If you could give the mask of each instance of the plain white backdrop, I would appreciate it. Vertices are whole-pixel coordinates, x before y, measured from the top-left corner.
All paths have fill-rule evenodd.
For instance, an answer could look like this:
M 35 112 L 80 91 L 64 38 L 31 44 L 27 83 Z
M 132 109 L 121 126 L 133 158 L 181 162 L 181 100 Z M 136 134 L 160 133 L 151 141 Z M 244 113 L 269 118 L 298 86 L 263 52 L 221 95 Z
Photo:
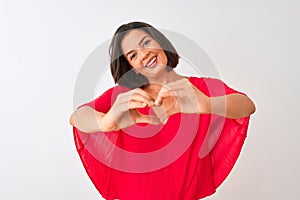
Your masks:
M 300 41 L 299 15 L 300 3 L 296 0 L 262 0 L 244 1 L 233 0 L 223 1 L 219 0 L 205 1 L 180 0 L 125 1 L 67 0 L 41 1 L 35 0 L 17 1 L 0 0 L 0 62 L 1 70 L 0 77 L 1 105 L 0 120 L 1 124 L 0 155 L 0 200 L 23 199 L 29 200 L 50 199 L 63 200 L 70 199 L 79 200 L 84 199 L 93 200 L 102 199 L 86 174 L 75 148 L 71 126 L 67 122 L 73 110 L 73 91 L 78 73 L 82 65 L 93 50 L 102 43 L 111 38 L 116 28 L 121 24 L 136 20 L 148 22 L 158 28 L 173 30 L 192 39 L 202 47 L 213 61 L 223 81 L 233 88 L 248 94 L 256 104 L 257 110 L 251 119 L 247 140 L 237 163 L 230 175 L 214 195 L 206 199 L 213 200 L 266 200 L 299 199 L 300 161 L 299 110 L 300 94 L 298 78 L 300 71 L 299 51 Z M 103 84 L 104 89 L 112 84 L 108 81 Z

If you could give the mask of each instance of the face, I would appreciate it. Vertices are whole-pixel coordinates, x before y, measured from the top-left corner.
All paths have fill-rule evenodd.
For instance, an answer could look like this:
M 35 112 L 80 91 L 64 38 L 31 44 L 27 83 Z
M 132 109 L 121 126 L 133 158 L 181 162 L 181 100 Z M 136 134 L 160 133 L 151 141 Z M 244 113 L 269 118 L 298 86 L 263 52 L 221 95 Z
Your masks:
M 164 51 L 161 47 L 158 42 L 153 39 L 150 35 L 141 30 L 132 30 L 124 37 L 121 43 L 122 52 L 131 66 L 138 72 L 149 78 L 156 77 L 161 75 L 166 72 L 167 61 L 167 57 Z

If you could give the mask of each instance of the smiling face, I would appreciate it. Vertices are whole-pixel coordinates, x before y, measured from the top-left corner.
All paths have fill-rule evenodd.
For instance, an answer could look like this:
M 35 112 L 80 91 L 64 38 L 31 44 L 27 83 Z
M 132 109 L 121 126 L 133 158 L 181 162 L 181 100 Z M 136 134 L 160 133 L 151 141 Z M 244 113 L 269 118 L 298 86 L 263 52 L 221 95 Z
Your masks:
M 126 59 L 133 68 L 138 72 L 142 74 L 148 78 L 154 78 L 160 76 L 164 73 L 166 73 L 166 68 L 168 60 L 166 54 L 157 41 L 156 41 L 149 35 L 142 30 L 134 29 L 129 32 L 122 40 L 121 45 L 122 51 Z

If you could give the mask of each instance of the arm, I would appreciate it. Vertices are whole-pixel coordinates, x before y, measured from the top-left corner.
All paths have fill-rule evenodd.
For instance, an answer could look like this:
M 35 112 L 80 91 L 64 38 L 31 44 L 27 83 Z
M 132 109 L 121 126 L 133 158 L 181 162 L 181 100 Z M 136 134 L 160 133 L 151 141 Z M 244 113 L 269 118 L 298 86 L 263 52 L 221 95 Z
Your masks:
M 111 131 L 118 130 L 117 124 L 113 123 L 112 124 L 113 120 L 109 120 L 109 116 L 101 112 L 99 112 L 88 106 L 83 106 L 75 111 L 71 116 L 70 119 L 70 124 L 75 127 L 84 132 L 89 133 L 102 131 L 105 132 Z
M 236 91 L 227 86 L 225 83 L 220 80 L 212 78 L 204 78 L 200 83 L 196 84 L 198 86 L 193 85 L 193 88 L 197 97 L 198 104 L 200 113 L 210 113 L 219 115 L 228 118 L 236 119 L 241 118 L 247 117 L 254 113 L 256 109 L 255 105 L 251 99 L 246 95 L 242 93 Z
M 70 118 L 70 124 L 75 127 L 84 132 L 89 133 L 102 131 L 103 132 L 107 132 L 116 131 L 127 127 L 132 125 L 136 123 L 145 123 L 158 124 L 160 123 L 159 119 L 155 116 L 148 115 L 144 115 L 140 113 L 135 109 L 139 108 L 143 108 L 147 106 L 151 106 L 154 104 L 152 97 L 148 93 L 144 91 L 139 88 L 123 93 L 119 94 L 113 104 L 106 113 L 100 112 L 88 106 L 83 106 L 75 111 Z
M 225 96 L 211 97 L 207 98 L 207 104 L 206 102 L 207 108 L 205 109 L 207 109 L 206 113 L 211 113 L 220 115 L 229 118 L 237 119 L 238 118 L 243 118 L 248 116 L 254 113 L 256 109 L 254 104 L 250 98 L 245 95 L 237 93 L 233 93 L 235 94 L 223 95 Z M 198 103 L 201 104 L 201 102 Z
M 176 103 L 173 106 L 171 111 L 166 115 L 169 116 L 178 112 L 189 113 L 210 114 L 215 114 L 234 119 L 243 118 L 248 116 L 255 112 L 255 106 L 251 99 L 244 95 L 234 91 L 230 89 L 219 80 L 212 79 L 208 79 L 211 88 L 214 87 L 214 96 L 208 96 L 196 86 L 185 79 L 181 79 L 167 85 L 168 87 L 163 87 L 159 92 L 157 98 L 155 102 L 158 105 L 162 104 L 163 99 L 169 97 L 173 97 L 177 99 Z M 201 86 L 204 90 L 205 92 L 205 87 Z

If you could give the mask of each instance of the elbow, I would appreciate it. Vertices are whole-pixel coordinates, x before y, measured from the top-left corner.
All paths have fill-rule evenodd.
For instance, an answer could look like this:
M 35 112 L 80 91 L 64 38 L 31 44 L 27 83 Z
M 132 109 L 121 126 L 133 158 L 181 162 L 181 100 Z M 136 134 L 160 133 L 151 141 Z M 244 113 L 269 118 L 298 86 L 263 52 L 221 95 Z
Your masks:
M 252 106 L 251 114 L 255 113 L 256 109 L 254 102 L 253 104 L 253 108 Z
M 249 115 L 253 114 L 254 112 L 255 114 L 256 108 L 256 107 L 253 101 L 249 98 Z
M 75 126 L 74 117 L 74 113 L 70 116 L 69 121 L 69 122 L 71 126 Z
M 244 108 L 241 108 L 243 111 L 242 110 L 243 116 L 249 116 L 253 114 L 254 112 L 255 114 L 256 108 L 256 107 L 254 103 L 248 96 L 244 95 L 243 98 L 244 98 L 242 106 Z

